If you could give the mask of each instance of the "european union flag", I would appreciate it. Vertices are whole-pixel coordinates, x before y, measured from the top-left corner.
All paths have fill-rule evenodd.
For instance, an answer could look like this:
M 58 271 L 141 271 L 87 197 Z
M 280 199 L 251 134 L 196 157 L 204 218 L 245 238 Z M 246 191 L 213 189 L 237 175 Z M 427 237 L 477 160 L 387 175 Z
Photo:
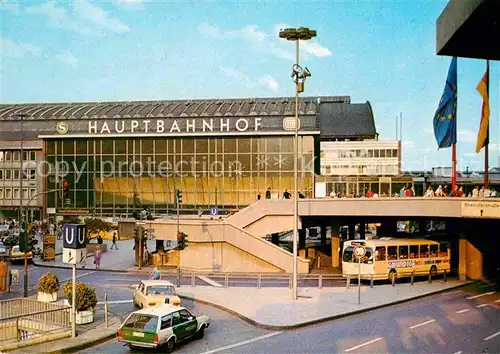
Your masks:
M 445 88 L 433 120 L 434 130 L 435 137 L 439 148 L 447 148 L 456 143 L 457 137 L 456 123 L 457 93 L 457 59 L 455 56 L 451 62 L 446 83 Z

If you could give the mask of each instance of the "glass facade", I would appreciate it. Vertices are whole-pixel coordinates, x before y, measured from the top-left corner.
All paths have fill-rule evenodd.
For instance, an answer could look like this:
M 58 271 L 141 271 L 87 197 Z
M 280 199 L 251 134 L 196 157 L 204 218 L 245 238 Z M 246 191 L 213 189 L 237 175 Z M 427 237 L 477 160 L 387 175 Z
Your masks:
M 46 172 L 46 190 L 60 189 L 66 181 L 69 186 L 69 193 L 48 193 L 47 198 L 47 207 L 57 209 L 87 209 L 96 215 L 131 216 L 134 210 L 146 207 L 155 214 L 173 213 L 175 188 L 182 190 L 182 209 L 205 208 L 216 206 L 225 209 L 238 209 L 254 202 L 259 192 L 264 199 L 266 188 L 271 187 L 273 195 L 282 195 L 285 189 L 293 191 L 293 164 L 294 137 L 260 137 L 185 138 L 101 139 L 71 139 L 47 140 L 45 147 L 47 161 Z M 307 197 L 312 197 L 314 181 L 314 140 L 312 136 L 300 136 L 299 141 L 299 190 Z

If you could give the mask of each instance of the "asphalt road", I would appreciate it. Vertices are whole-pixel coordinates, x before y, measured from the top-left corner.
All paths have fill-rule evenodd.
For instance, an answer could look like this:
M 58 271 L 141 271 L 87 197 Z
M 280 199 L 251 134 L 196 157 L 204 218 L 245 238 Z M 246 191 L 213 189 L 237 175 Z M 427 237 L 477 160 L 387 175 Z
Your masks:
M 464 353 L 500 353 L 500 294 L 489 288 L 477 288 L 470 286 L 458 291 L 453 291 L 403 304 L 339 320 L 295 330 L 285 331 L 267 331 L 256 328 L 226 313 L 207 306 L 187 302 L 183 303 L 196 313 L 204 313 L 210 316 L 213 324 L 206 332 L 204 339 L 187 342 L 176 350 L 180 353 L 332 353 L 447 353 L 453 354 Z M 130 349 L 113 340 L 89 349 L 85 353 L 128 353 Z

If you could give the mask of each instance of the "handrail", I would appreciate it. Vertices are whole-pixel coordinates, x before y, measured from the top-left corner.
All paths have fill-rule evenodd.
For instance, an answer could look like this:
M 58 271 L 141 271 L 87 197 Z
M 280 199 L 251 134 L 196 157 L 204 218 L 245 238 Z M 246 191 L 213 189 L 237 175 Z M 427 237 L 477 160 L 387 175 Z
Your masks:
M 30 313 L 26 313 L 21 315 L 17 315 L 13 316 L 0 318 L 0 322 L 24 317 L 37 315 L 42 314 L 55 312 L 65 310 L 71 310 L 71 306 L 65 306 L 60 308 L 47 310 L 34 312 Z

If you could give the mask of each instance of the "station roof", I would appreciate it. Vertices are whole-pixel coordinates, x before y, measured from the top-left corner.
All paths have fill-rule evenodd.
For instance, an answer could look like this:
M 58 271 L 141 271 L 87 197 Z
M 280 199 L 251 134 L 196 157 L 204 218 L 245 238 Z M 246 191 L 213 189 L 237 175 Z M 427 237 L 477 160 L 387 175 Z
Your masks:
M 51 103 L 25 104 L 8 104 L 0 105 L 0 121 L 18 121 L 23 114 L 23 121 L 58 120 L 84 120 L 117 119 L 178 118 L 249 116 L 271 117 L 281 116 L 285 117 L 294 116 L 295 110 L 295 97 L 280 97 L 276 98 L 209 99 L 193 100 L 114 102 Z M 374 137 L 376 133 L 372 110 L 369 102 L 361 104 L 350 104 L 350 96 L 316 96 L 316 97 L 300 97 L 300 115 L 317 115 L 319 125 L 327 138 Z
M 500 0 L 451 0 L 438 18 L 436 26 L 437 30 L 436 50 L 438 55 L 483 59 L 500 60 L 500 47 L 499 43 L 500 33 Z

